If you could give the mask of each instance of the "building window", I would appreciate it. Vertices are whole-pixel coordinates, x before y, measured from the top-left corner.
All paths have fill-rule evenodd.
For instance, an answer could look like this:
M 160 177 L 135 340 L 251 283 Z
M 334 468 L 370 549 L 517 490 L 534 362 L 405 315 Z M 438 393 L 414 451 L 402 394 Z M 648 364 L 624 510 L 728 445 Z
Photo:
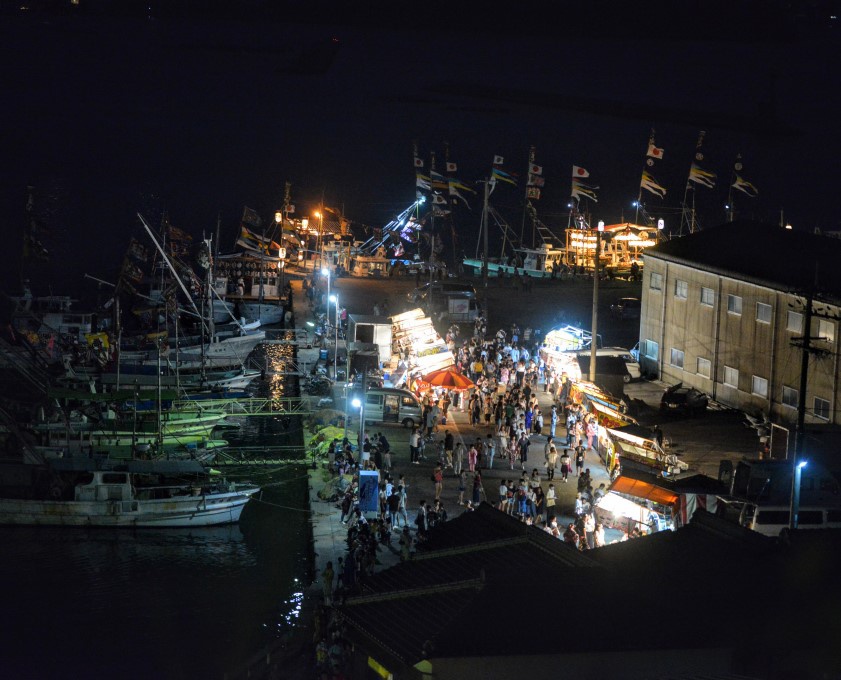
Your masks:
M 728 386 L 738 388 L 739 375 L 739 371 L 733 367 L 725 366 L 724 371 L 723 383 Z
M 663 280 L 662 274 L 655 272 L 650 272 L 650 288 L 653 290 L 662 290 L 662 286 Z
M 803 328 L 803 314 L 795 311 L 787 311 L 787 319 L 786 330 L 792 332 L 801 333 Z
M 772 309 L 771 305 L 759 302 L 756 305 L 756 321 L 763 323 L 771 323 L 772 317 Z
M 818 418 L 825 420 L 830 420 L 830 401 L 816 397 L 814 398 L 814 415 Z
M 675 367 L 683 369 L 684 365 L 684 352 L 678 349 L 672 348 L 670 352 L 670 364 Z
M 687 281 L 677 280 L 675 282 L 675 297 L 679 299 L 687 299 L 688 291 L 688 285 Z
M 818 337 L 829 344 L 834 344 L 835 328 L 834 323 L 828 320 L 820 319 L 818 322 Z
M 799 394 L 798 390 L 787 386 L 783 386 L 782 391 L 782 405 L 797 409 L 799 402 Z
M 699 357 L 697 360 L 697 373 L 702 376 L 706 378 L 710 378 L 711 374 L 711 361 L 708 359 Z
M 700 303 L 703 305 L 712 307 L 714 304 L 714 293 L 713 289 L 705 287 L 701 287 L 701 292 Z
M 728 313 L 739 315 L 743 314 L 742 313 L 742 297 L 730 294 L 729 293 L 727 300 L 727 309 Z
M 659 345 L 655 341 L 649 340 L 645 340 L 644 355 L 647 359 L 655 360 L 655 361 L 659 359 Z
M 768 394 L 768 383 L 767 379 L 754 375 L 752 378 L 751 390 L 752 394 L 762 397 L 767 398 Z

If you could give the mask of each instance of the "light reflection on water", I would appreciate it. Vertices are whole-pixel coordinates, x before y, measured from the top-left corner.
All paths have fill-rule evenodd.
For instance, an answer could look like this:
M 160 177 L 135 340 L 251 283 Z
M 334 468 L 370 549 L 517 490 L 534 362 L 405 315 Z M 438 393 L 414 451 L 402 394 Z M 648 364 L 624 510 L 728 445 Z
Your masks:
M 268 467 L 224 468 L 226 476 L 263 483 L 262 501 L 249 501 L 238 525 L 213 528 L 110 531 L 69 528 L 0 528 L 3 558 L 0 562 L 0 578 L 6 586 L 0 637 L 4 642 L 3 677 L 60 678 L 96 677 L 151 678 L 221 678 L 297 621 L 310 564 L 308 517 L 306 513 L 307 471 L 301 466 L 280 465 Z M 256 417 L 225 437 L 252 446 L 289 443 L 301 425 L 267 417 Z M 294 384 L 287 382 L 256 385 L 261 395 L 280 393 L 295 394 Z

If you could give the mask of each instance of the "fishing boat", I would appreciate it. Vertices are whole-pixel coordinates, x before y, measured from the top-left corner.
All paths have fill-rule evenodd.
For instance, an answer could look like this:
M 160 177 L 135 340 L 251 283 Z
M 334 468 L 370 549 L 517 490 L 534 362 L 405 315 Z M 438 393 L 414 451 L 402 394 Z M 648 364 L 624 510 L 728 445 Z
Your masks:
M 51 447 L 61 447 L 72 453 L 88 451 L 129 455 L 140 447 L 153 450 L 156 454 L 167 450 L 210 441 L 214 429 L 222 424 L 228 413 L 218 411 L 196 410 L 192 411 L 171 411 L 162 413 L 150 412 L 132 414 L 124 412 L 115 417 L 96 422 L 69 419 L 63 422 L 37 422 L 30 427 L 41 442 Z
M 195 461 L 119 461 L 72 457 L 44 460 L 40 464 L 17 463 L 0 465 L 0 525 L 111 527 L 197 527 L 237 523 L 245 506 L 260 490 L 259 485 L 228 481 L 215 471 Z

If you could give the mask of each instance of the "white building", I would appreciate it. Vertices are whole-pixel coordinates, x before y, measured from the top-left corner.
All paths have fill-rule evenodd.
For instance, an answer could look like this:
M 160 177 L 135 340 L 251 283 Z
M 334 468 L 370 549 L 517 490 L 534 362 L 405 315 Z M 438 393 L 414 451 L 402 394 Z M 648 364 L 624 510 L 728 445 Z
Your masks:
M 670 384 L 680 382 L 703 391 L 720 403 L 755 415 L 766 414 L 774 425 L 772 446 L 775 457 L 783 457 L 791 446 L 801 397 L 805 408 L 806 425 L 839 425 L 837 405 L 841 396 L 838 355 L 838 328 L 841 317 L 841 240 L 756 223 L 738 222 L 708 229 L 663 243 L 645 252 L 640 339 L 640 361 L 643 371 Z M 801 395 L 802 347 L 806 336 L 811 349 L 806 367 L 806 391 Z M 808 295 L 813 295 L 811 326 L 804 334 Z

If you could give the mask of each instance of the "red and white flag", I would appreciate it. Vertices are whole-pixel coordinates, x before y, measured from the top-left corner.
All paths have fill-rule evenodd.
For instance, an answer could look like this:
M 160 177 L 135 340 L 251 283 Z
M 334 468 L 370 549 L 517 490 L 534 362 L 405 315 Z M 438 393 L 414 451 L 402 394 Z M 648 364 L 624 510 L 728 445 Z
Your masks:
M 573 165 L 572 168 L 572 176 L 575 178 L 585 178 L 589 177 L 590 173 L 585 169 L 579 166 Z
M 542 175 L 543 170 L 542 166 L 537 165 L 533 163 L 531 163 L 529 167 L 529 173 L 535 175 Z
M 663 158 L 664 149 L 656 147 L 653 143 L 649 143 L 647 152 L 647 156 L 652 158 L 661 159 Z

